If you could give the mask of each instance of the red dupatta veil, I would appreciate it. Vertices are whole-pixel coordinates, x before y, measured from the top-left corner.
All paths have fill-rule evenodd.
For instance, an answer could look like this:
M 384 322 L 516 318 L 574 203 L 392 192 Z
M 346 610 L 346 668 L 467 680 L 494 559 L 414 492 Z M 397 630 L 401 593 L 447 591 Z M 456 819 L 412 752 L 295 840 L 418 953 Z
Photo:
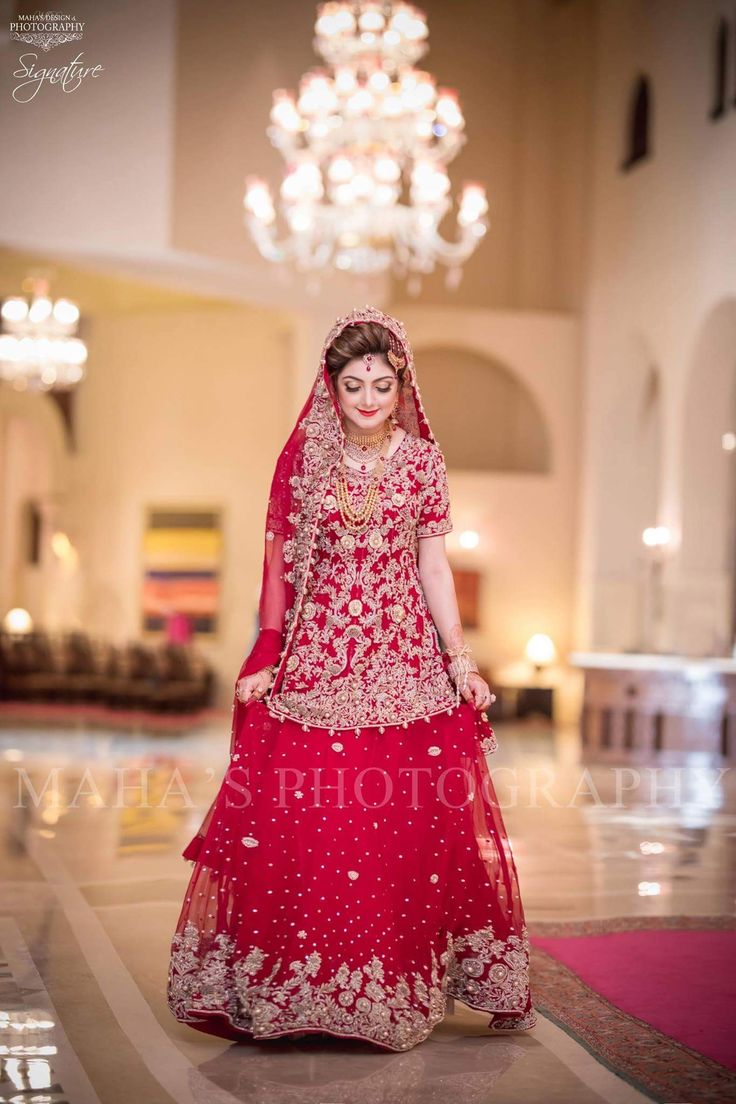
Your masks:
M 316 378 L 291 434 L 278 458 L 268 501 L 262 581 L 259 603 L 259 630 L 257 638 L 238 675 L 238 679 L 270 665 L 276 665 L 271 691 L 277 687 L 282 677 L 295 624 L 309 575 L 311 556 L 318 520 L 331 475 L 341 458 L 345 439 L 339 403 L 326 364 L 327 351 L 345 327 L 367 322 L 378 323 L 393 334 L 392 345 L 400 349 L 406 359 L 403 385 L 399 390 L 394 416 L 397 423 L 408 432 L 436 443 L 423 408 L 415 374 L 412 350 L 402 323 L 377 309 L 367 306 L 338 319 L 325 339 Z M 236 713 L 240 703 L 236 697 Z

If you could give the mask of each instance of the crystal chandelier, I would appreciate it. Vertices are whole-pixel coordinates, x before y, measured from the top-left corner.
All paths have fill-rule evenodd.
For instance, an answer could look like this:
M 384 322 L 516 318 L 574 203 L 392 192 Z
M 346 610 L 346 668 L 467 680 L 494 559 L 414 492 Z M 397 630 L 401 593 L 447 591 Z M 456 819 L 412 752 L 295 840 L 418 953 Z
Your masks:
M 355 274 L 376 274 L 390 269 L 399 277 L 410 275 L 409 292 L 418 290 L 419 275 L 432 272 L 438 262 L 448 266 L 447 286 L 458 285 L 462 263 L 473 253 L 487 229 L 487 200 L 481 183 L 465 182 L 459 199 L 456 241 L 447 241 L 438 229 L 451 204 L 446 166 L 464 145 L 464 120 L 455 90 L 437 87 L 434 76 L 413 66 L 428 48 L 426 15 L 406 3 L 338 1 L 319 5 L 313 45 L 330 69 L 312 69 L 301 78 L 298 97 L 283 89 L 275 91 L 268 137 L 287 162 L 280 190 L 281 210 L 290 234 L 282 241 L 277 241 L 276 213 L 269 186 L 261 177 L 247 176 L 244 202 L 247 225 L 262 255 L 273 262 L 293 262 L 299 272 L 332 267 Z
M 41 278 L 31 278 L 31 297 L 15 296 L 4 299 L 0 308 L 0 380 L 10 384 L 17 390 L 47 391 L 68 389 L 76 385 L 84 376 L 84 364 L 87 358 L 87 346 L 76 334 L 80 313 L 77 305 L 64 297 L 52 301 L 48 294 L 48 281 Z

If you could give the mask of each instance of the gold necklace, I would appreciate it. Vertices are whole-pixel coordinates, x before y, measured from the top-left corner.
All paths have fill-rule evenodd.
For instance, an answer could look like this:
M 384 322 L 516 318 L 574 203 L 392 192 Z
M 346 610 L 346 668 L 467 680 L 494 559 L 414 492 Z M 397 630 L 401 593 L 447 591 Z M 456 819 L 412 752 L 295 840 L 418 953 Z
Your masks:
M 346 440 L 359 444 L 371 444 L 383 439 L 388 429 L 388 421 L 385 421 L 381 429 L 371 434 L 359 434 L 345 432 Z
M 348 529 L 355 531 L 365 527 L 373 514 L 378 498 L 380 482 L 384 471 L 391 434 L 388 434 L 383 443 L 379 457 L 371 474 L 371 479 L 363 502 L 359 508 L 354 507 L 350 499 L 344 459 L 341 463 L 341 467 L 336 483 L 336 496 L 338 507 L 344 526 Z
M 367 470 L 367 462 L 374 460 L 380 455 L 381 448 L 387 438 L 391 438 L 392 432 L 389 423 L 384 423 L 383 428 L 374 434 L 345 435 L 345 452 L 348 457 L 360 465 L 361 472 Z

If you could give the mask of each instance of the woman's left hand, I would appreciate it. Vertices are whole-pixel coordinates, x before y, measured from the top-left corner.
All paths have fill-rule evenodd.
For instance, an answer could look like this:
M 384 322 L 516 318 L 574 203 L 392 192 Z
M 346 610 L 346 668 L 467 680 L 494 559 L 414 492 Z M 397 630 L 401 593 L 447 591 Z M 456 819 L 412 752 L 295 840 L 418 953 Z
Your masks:
M 461 690 L 461 694 L 465 700 L 472 703 L 477 710 L 487 709 L 495 699 L 495 694 L 492 694 L 489 686 L 481 676 L 476 672 L 470 672 L 467 677 L 467 682 L 465 688 Z

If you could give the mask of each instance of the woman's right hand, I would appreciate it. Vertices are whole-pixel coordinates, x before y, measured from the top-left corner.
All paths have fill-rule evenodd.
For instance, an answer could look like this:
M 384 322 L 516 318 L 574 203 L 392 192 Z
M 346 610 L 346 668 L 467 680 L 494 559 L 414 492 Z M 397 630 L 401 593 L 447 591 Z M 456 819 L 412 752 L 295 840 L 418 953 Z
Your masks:
M 252 700 L 259 700 L 264 697 L 273 680 L 274 668 L 269 666 L 264 668 L 259 671 L 241 678 L 236 684 L 235 695 L 238 700 L 245 704 Z

